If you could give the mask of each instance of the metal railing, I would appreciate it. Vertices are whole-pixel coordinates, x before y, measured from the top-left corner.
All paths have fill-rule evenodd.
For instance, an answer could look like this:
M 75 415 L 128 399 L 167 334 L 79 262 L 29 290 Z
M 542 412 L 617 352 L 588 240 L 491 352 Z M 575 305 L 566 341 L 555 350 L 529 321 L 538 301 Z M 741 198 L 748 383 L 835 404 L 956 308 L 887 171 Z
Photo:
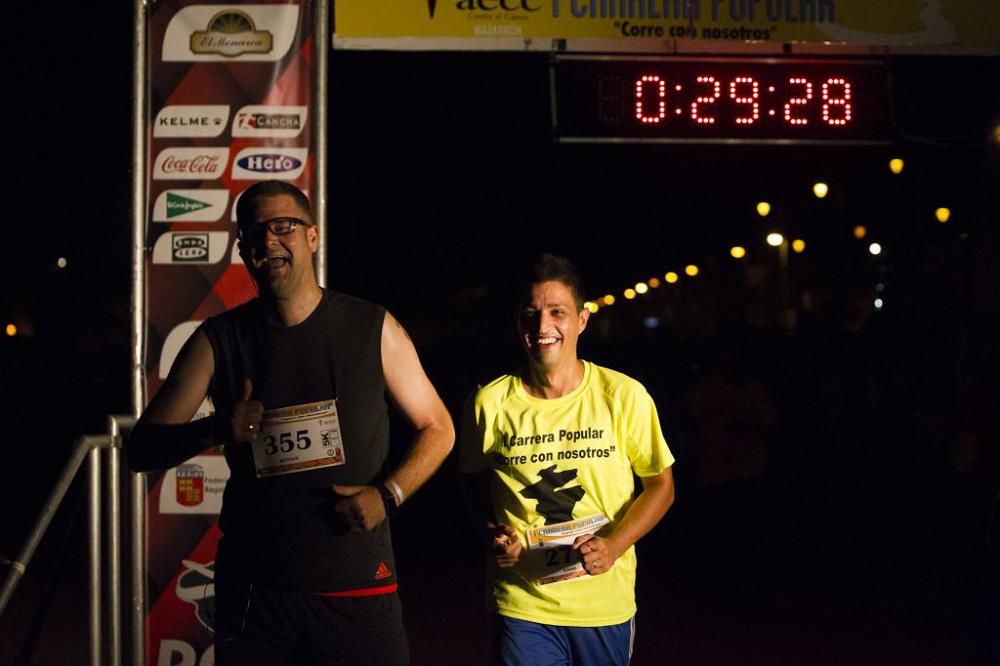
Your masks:
M 16 559 L 11 562 L 0 592 L 0 618 L 2 618 L 21 579 L 26 573 L 33 557 L 52 520 L 85 461 L 87 465 L 89 640 L 89 663 L 93 666 L 119 666 L 122 662 L 122 581 L 121 468 L 122 440 L 121 430 L 131 428 L 136 420 L 132 416 L 108 416 L 108 432 L 104 435 L 84 435 L 77 440 L 69 458 Z M 144 579 L 137 588 L 135 582 L 136 576 L 142 579 L 141 550 L 137 561 L 135 552 L 143 527 L 143 511 L 136 511 L 133 501 L 132 520 L 133 538 L 131 566 L 133 573 L 131 595 L 134 610 L 138 606 L 140 619 L 144 609 Z M 132 622 L 133 642 L 141 644 L 133 656 L 142 658 L 142 622 L 137 626 Z M 132 483 L 143 484 L 142 475 L 129 475 Z M 134 499 L 137 488 L 131 488 L 129 494 Z

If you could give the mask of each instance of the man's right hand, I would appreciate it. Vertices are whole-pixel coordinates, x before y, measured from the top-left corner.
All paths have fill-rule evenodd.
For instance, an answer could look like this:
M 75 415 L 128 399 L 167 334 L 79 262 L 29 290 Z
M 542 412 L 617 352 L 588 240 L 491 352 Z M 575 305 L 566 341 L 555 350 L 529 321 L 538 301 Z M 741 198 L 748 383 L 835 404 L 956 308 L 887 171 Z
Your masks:
M 253 387 L 250 378 L 244 378 L 242 399 L 233 404 L 230 421 L 232 442 L 252 442 L 256 440 L 259 433 L 264 409 L 261 401 L 251 400 Z
M 490 523 L 488 527 L 491 540 L 491 548 L 498 568 L 509 568 L 514 566 L 518 563 L 522 549 L 522 545 L 514 528 L 508 525 L 501 523 L 494 525 Z

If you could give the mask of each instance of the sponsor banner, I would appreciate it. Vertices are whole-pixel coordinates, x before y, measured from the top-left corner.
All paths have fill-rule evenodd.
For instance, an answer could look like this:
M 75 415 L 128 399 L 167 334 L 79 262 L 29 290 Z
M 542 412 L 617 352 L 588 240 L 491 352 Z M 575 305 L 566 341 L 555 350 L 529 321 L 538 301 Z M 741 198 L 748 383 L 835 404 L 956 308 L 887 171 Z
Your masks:
M 194 5 L 181 9 L 169 22 L 163 42 L 162 57 L 163 62 L 180 62 L 278 61 L 286 55 L 295 41 L 301 8 L 296 5 Z
M 670 40 L 721 42 L 802 42 L 921 48 L 936 52 L 946 47 L 1000 52 L 1000 15 L 995 0 L 898 0 L 890 3 L 867 0 L 420 0 L 374 3 L 369 0 L 340 0 L 335 3 L 335 48 L 440 48 L 497 49 L 554 48 L 556 44 L 537 44 L 538 40 L 612 40 L 620 42 L 619 51 L 629 51 L 632 42 L 658 40 L 660 50 L 668 50 Z
M 154 137 L 219 137 L 227 127 L 230 108 L 228 105 L 173 105 L 165 107 L 157 114 L 153 127 Z
M 234 118 L 232 133 L 233 137 L 257 137 L 290 138 L 298 137 L 306 126 L 307 106 L 280 106 L 248 105 L 239 110 Z
M 200 455 L 190 459 L 183 464 L 166 472 L 163 477 L 159 499 L 159 510 L 161 514 L 190 514 L 217 515 L 221 512 L 223 491 L 230 474 L 228 466 L 223 456 L 215 455 Z
M 223 174 L 228 163 L 229 148 L 173 147 L 165 149 L 158 154 L 154 163 L 153 176 L 154 180 L 212 180 L 220 178 Z
M 152 257 L 154 265 L 159 264 L 216 264 L 224 257 L 229 246 L 230 232 L 202 231 L 172 232 L 163 234 L 157 240 L 154 247 Z
M 305 167 L 309 149 L 302 148 L 253 147 L 241 150 L 233 161 L 231 177 L 235 180 L 295 180 L 301 175 Z
M 153 222 L 215 222 L 222 218 L 229 200 L 229 191 L 224 189 L 173 189 L 162 192 L 157 198 L 153 208 Z
M 236 195 L 259 178 L 282 178 L 307 191 L 313 178 L 307 160 L 313 141 L 308 121 L 313 69 L 311 54 L 313 6 L 305 0 L 262 0 L 208 5 L 192 0 L 159 0 L 146 7 L 148 108 L 145 131 L 148 147 L 145 238 L 145 324 L 142 345 L 146 355 L 141 375 L 147 402 L 162 385 L 183 346 L 203 320 L 253 298 L 254 286 L 245 266 L 233 264 L 235 229 L 228 216 Z M 227 473 L 224 458 L 205 452 L 173 470 L 147 475 L 145 573 L 147 581 L 146 666 L 177 664 L 207 666 L 213 663 L 214 556 L 219 535 L 215 519 Z M 229 178 L 236 155 L 247 158 L 239 181 Z M 193 418 L 204 418 L 215 411 L 210 399 L 205 398 Z

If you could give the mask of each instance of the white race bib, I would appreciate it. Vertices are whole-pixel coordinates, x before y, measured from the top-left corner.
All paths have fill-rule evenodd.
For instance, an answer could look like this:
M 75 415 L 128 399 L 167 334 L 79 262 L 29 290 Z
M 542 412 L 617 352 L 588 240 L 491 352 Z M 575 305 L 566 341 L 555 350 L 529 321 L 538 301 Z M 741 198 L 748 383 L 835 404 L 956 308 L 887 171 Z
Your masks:
M 346 462 L 335 399 L 269 410 L 264 411 L 260 432 L 252 447 L 254 460 L 258 478 L 305 471 L 344 464 Z
M 604 514 L 596 514 L 588 517 L 530 529 L 526 531 L 527 546 L 534 576 L 539 584 L 543 585 L 570 580 L 586 575 L 579 553 L 572 549 L 572 545 L 578 536 L 595 533 L 610 521 Z

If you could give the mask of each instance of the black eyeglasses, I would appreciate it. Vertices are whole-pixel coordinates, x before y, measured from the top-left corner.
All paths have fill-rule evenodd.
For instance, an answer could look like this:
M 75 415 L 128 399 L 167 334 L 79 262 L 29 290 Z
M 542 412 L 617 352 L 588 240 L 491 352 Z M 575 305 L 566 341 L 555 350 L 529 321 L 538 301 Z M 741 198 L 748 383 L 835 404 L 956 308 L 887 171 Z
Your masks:
M 258 223 L 253 223 L 245 225 L 241 225 L 238 229 L 239 237 L 242 239 L 263 237 L 266 231 L 270 231 L 274 235 L 286 235 L 293 232 L 298 224 L 309 225 L 309 223 L 301 219 L 290 217 L 277 217 Z

